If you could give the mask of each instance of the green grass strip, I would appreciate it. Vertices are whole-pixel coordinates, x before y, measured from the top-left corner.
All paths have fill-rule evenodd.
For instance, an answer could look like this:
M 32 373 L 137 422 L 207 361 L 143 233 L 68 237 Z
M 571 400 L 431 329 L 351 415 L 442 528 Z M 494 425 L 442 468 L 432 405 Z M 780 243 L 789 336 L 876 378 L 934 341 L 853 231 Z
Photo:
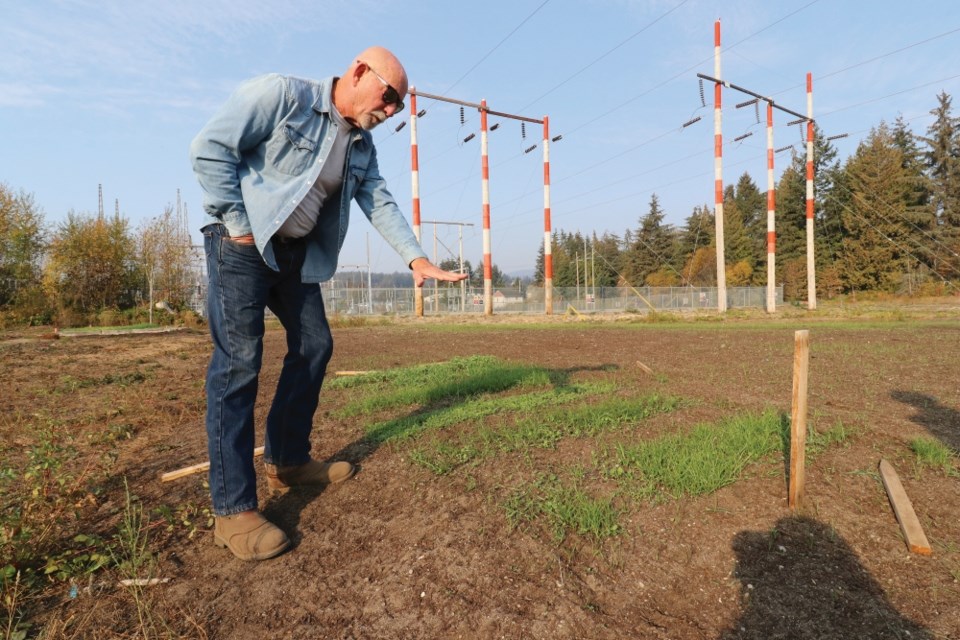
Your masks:
M 611 478 L 631 479 L 637 482 L 639 493 L 648 495 L 664 492 L 675 498 L 708 494 L 739 479 L 747 465 L 781 449 L 785 417 L 771 410 L 759 415 L 753 414 L 738 415 L 714 425 L 698 425 L 690 433 L 664 436 L 654 440 L 616 447 L 613 464 L 606 470 Z
M 480 420 L 493 415 L 514 412 L 534 411 L 543 407 L 580 400 L 591 395 L 611 392 L 614 385 L 607 383 L 586 383 L 561 387 L 544 391 L 503 397 L 487 397 L 468 399 L 455 404 L 451 404 L 417 412 L 407 416 L 373 424 L 367 430 L 366 438 L 370 441 L 380 444 L 385 442 L 410 438 L 427 431 L 442 429 L 456 424 Z
M 597 404 L 555 408 L 539 415 L 527 416 L 511 421 L 504 415 L 499 425 L 480 425 L 475 430 L 462 432 L 458 442 L 452 443 L 436 438 L 422 444 L 410 453 L 411 460 L 439 475 L 445 474 L 466 463 L 505 452 L 521 451 L 530 448 L 553 448 L 561 439 L 597 435 L 603 432 L 617 430 L 636 423 L 651 416 L 676 410 L 684 404 L 680 398 L 655 394 L 635 398 L 611 398 Z
M 427 406 L 492 393 L 502 392 L 514 388 L 534 388 L 552 385 L 562 387 L 566 385 L 566 375 L 531 365 L 508 363 L 490 356 L 476 356 L 467 358 L 456 358 L 448 362 L 404 368 L 335 380 L 332 388 L 347 388 L 353 390 L 355 396 L 338 414 L 344 417 L 354 416 L 394 408 L 414 405 Z

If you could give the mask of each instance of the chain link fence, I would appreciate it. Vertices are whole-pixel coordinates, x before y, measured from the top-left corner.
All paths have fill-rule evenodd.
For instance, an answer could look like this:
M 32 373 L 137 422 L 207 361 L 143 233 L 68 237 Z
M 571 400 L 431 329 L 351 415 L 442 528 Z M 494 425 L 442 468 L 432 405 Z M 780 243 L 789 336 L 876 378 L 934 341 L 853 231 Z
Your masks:
M 553 287 L 554 314 L 565 313 L 571 308 L 579 313 L 618 313 L 658 311 L 692 311 L 717 309 L 717 287 L 600 287 L 586 291 L 581 288 Z M 358 315 L 412 315 L 414 311 L 414 288 L 339 288 L 327 282 L 322 288 L 327 314 Z M 423 288 L 424 315 L 484 314 L 484 293 L 481 287 L 441 287 L 434 289 L 428 285 Z M 545 313 L 544 288 L 530 286 L 519 288 L 500 288 L 493 291 L 493 313 Z M 727 287 L 727 308 L 765 308 L 767 293 L 766 287 Z M 783 305 L 783 286 L 776 288 L 776 305 Z

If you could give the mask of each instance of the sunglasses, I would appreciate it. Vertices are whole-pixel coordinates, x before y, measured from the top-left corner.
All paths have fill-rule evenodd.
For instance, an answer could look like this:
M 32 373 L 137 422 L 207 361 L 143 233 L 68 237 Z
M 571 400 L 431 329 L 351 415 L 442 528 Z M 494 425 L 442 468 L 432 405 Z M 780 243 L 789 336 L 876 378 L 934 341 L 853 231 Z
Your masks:
M 371 73 L 386 87 L 382 95 L 382 99 L 385 104 L 393 104 L 398 112 L 404 110 L 404 104 L 395 88 L 391 85 L 375 70 L 367 63 L 359 60 L 357 62 L 364 64 Z

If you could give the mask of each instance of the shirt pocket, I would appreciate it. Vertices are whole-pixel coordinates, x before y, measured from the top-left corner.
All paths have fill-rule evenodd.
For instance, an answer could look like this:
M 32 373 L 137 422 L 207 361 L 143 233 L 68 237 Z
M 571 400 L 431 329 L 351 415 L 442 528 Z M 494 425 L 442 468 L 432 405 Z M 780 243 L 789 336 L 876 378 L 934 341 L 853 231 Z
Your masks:
M 347 194 L 351 200 L 355 197 L 360 186 L 366 177 L 366 169 L 362 167 L 350 166 L 347 172 L 346 181 Z
M 308 167 L 313 157 L 317 145 L 316 141 L 309 138 L 289 124 L 285 124 L 281 132 L 275 136 L 269 148 L 268 162 L 277 170 L 288 175 L 299 175 Z

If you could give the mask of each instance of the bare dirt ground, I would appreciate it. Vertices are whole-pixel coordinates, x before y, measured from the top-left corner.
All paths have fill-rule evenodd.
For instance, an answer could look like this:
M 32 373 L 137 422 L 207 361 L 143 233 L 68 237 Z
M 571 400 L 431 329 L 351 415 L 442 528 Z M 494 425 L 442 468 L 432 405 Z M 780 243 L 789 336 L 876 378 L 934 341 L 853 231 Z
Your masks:
M 203 377 L 210 348 L 205 332 L 31 340 L 17 333 L 0 342 L 4 466 L 18 468 L 36 435 L 22 431 L 32 415 L 54 420 L 84 444 L 72 464 L 77 470 L 108 448 L 100 434 L 119 424 L 124 436 L 108 443 L 114 452 L 109 474 L 80 511 L 74 533 L 92 531 L 106 538 L 115 531 L 124 506 L 123 477 L 153 520 L 149 542 L 158 559 L 155 574 L 171 581 L 143 590 L 152 614 L 165 620 L 170 635 L 238 640 L 272 638 L 677 638 L 960 638 L 960 478 L 917 466 L 908 443 L 916 436 L 931 436 L 960 452 L 960 321 L 890 322 L 859 325 L 791 319 L 772 322 L 653 324 L 599 323 L 560 319 L 549 325 L 415 323 L 335 329 L 335 354 L 330 370 L 385 369 L 481 353 L 536 364 L 584 379 L 600 376 L 626 389 L 656 389 L 697 401 L 691 408 L 656 419 L 631 437 L 681 430 L 743 410 L 790 412 L 794 330 L 811 329 L 810 422 L 821 429 L 842 421 L 854 434 L 810 461 L 806 474 L 807 503 L 798 514 L 787 509 L 783 464 L 754 467 L 745 479 L 707 496 L 636 504 L 622 518 L 623 531 L 599 545 L 572 536 L 559 543 L 535 527 L 510 528 L 501 503 L 508 489 L 537 470 L 591 463 L 595 440 L 564 440 L 556 449 L 501 456 L 441 477 L 411 463 L 402 446 L 366 446 L 362 416 L 345 420 L 332 415 L 348 401 L 348 389 L 325 390 L 315 422 L 313 455 L 353 460 L 362 467 L 356 478 L 341 486 L 272 498 L 262 486 L 262 508 L 291 535 L 295 547 L 274 561 L 243 563 L 214 546 L 203 510 L 208 500 L 202 474 L 160 484 L 159 474 L 205 460 Z M 102 586 L 69 598 L 67 585 L 55 582 L 29 604 L 36 627 L 56 637 L 135 637 L 141 625 L 134 600 L 99 573 L 94 580 Z M 881 457 L 895 465 L 934 549 L 931 558 L 908 553 L 876 469 Z M 267 335 L 257 422 L 261 428 L 284 353 L 283 332 L 274 329 Z M 189 523 L 164 521 L 157 509 L 183 516 Z

